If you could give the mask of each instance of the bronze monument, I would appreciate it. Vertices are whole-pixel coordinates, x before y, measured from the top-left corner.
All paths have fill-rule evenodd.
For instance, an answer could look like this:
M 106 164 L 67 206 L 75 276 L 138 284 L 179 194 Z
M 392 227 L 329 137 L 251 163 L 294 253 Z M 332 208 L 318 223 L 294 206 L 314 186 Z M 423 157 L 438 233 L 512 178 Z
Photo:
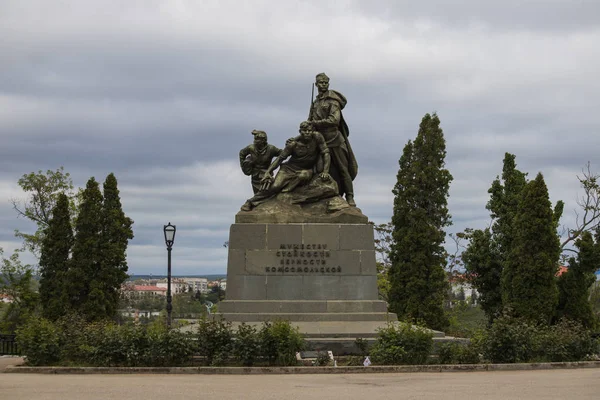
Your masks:
M 332 162 L 330 173 L 338 185 L 340 197 L 345 194 L 346 200 L 350 206 L 355 206 L 353 183 L 358 171 L 358 165 L 348 139 L 349 129 L 343 117 L 342 111 L 348 101 L 339 91 L 329 90 L 329 77 L 324 73 L 319 73 L 316 77 L 316 84 L 318 91 L 318 95 L 311 105 L 308 119 L 317 131 L 323 135 L 330 150 Z
M 254 130 L 251 132 L 254 136 L 254 142 L 244 148 L 239 152 L 240 166 L 244 174 L 251 176 L 251 182 L 254 194 L 258 193 L 264 174 L 271 164 L 272 158 L 280 155 L 282 150 L 272 145 L 267 143 L 267 136 L 266 132 L 258 130 Z

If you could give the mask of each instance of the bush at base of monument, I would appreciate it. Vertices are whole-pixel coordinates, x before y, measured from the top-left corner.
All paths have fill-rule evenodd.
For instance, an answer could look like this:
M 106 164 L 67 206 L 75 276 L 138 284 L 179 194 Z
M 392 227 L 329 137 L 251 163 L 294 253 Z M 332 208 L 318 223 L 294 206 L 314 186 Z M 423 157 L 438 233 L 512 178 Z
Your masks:
M 217 366 L 223 365 L 230 359 L 235 360 L 236 365 L 251 366 L 259 362 L 282 366 L 296 365 L 296 352 L 303 350 L 305 346 L 304 340 L 298 329 L 293 327 L 288 321 L 282 321 L 264 322 L 259 331 L 253 326 L 242 323 L 235 332 L 232 328 L 232 324 L 222 319 L 205 320 L 199 322 L 197 337 L 199 346 L 198 354 L 203 357 L 206 365 Z
M 17 340 L 21 352 L 29 365 L 60 365 L 145 367 L 150 366 L 176 366 L 189 365 L 196 350 L 192 335 L 175 330 L 167 330 L 163 320 L 147 326 L 129 324 L 120 326 L 110 322 L 87 323 L 75 316 L 68 316 L 54 323 L 42 318 L 32 318 L 17 331 Z
M 371 360 L 375 363 L 383 365 L 411 364 L 413 365 L 422 364 L 426 364 L 432 349 L 433 343 L 433 334 L 423 328 L 405 324 L 397 326 L 390 324 L 387 327 L 378 329 L 378 336 L 376 341 L 370 349 Z
M 296 352 L 304 350 L 305 346 L 304 340 L 297 327 L 295 328 L 287 321 L 278 320 L 273 322 L 265 322 L 259 334 L 261 347 L 263 354 L 272 365 L 294 365 L 297 363 L 296 358 Z
M 438 362 L 441 364 L 477 364 L 481 362 L 481 358 L 479 352 L 480 348 L 477 342 L 473 342 L 467 344 L 452 342 L 440 344 L 438 351 Z
M 43 318 L 31 318 L 17 332 L 17 341 L 28 365 L 37 366 L 59 365 L 66 366 L 133 367 L 189 366 L 200 361 L 207 365 L 218 366 L 227 364 L 251 366 L 257 363 L 273 365 L 287 366 L 296 364 L 296 352 L 303 350 L 305 345 L 302 335 L 287 321 L 264 322 L 260 329 L 242 323 L 235 332 L 230 322 L 222 320 L 201 320 L 196 331 L 184 333 L 176 329 L 168 329 L 164 319 L 159 319 L 150 325 L 132 324 L 119 325 L 108 321 L 90 323 L 75 315 L 70 315 L 53 322 Z M 197 354 L 201 359 L 192 359 Z

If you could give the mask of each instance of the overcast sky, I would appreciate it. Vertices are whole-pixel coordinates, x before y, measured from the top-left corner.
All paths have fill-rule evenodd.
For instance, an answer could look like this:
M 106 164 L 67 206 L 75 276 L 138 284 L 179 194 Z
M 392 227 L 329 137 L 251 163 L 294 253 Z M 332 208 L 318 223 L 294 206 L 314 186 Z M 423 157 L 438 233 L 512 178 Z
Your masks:
M 446 232 L 459 232 L 466 227 L 483 228 L 489 223 L 487 188 L 501 171 L 504 152 L 516 154 L 518 167 L 532 178 L 543 172 L 553 203 L 562 198 L 566 203 L 562 224 L 573 226 L 579 186 L 576 176 L 589 160 L 593 170 L 600 173 L 600 78 L 600 22 L 600 3 L 596 0 L 420 0 L 319 1 L 199 0 L 1 0 L 0 7 L 0 244 L 8 254 L 20 245 L 12 230 L 34 231 L 34 224 L 17 218 L 9 199 L 26 197 L 16 183 L 24 173 L 65 167 L 79 187 L 92 175 L 101 183 L 111 171 L 117 176 L 125 213 L 134 220 L 134 238 L 127 249 L 130 273 L 166 274 L 166 255 L 162 227 L 169 221 L 178 227 L 172 258 L 174 275 L 226 273 L 227 250 L 222 246 L 241 204 L 252 194 L 249 178 L 239 168 L 238 151 L 252 141 L 252 129 L 266 130 L 272 143 L 281 148 L 307 116 L 314 75 L 325 71 L 331 79 L 330 86 L 349 99 L 344 113 L 359 166 L 355 187 L 357 205 L 375 224 L 392 218 L 392 191 L 403 146 L 416 136 L 422 116 L 437 111 L 447 142 L 447 166 L 454 178 L 450 190 L 449 207 L 454 223 Z

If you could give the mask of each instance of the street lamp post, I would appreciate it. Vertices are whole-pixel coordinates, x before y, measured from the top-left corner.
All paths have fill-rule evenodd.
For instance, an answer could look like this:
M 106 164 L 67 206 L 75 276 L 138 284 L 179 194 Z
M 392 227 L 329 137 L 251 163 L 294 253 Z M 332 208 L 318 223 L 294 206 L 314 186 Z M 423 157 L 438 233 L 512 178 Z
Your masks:
M 164 231 L 165 242 L 167 247 L 168 255 L 168 263 L 167 302 L 167 327 L 170 328 L 171 326 L 172 301 L 171 290 L 171 252 L 174 241 L 176 229 L 176 225 L 171 225 L 169 221 L 168 225 L 164 225 L 163 231 Z

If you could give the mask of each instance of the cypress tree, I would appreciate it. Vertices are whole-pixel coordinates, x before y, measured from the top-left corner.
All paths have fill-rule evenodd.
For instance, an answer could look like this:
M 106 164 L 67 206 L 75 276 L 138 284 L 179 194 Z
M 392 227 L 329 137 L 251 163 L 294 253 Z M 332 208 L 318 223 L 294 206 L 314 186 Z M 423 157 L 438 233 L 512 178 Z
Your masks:
M 512 243 L 502 275 L 502 296 L 504 307 L 511 310 L 517 316 L 545 322 L 550 322 L 558 302 L 558 291 L 555 278 L 560 252 L 560 244 L 556 231 L 555 216 L 551 206 L 547 188 L 541 172 L 535 179 L 524 186 L 512 227 Z
M 69 300 L 72 308 L 82 313 L 87 320 L 97 320 L 103 318 L 106 314 L 103 287 L 97 281 L 101 264 L 101 258 L 102 208 L 102 195 L 97 181 L 92 177 L 88 181 L 82 194 L 82 198 L 75 226 L 75 238 L 73 247 L 71 267 L 68 274 Z
M 471 275 L 473 285 L 478 291 L 480 295 L 478 300 L 490 323 L 502 312 L 502 292 L 501 287 L 502 265 L 499 251 L 495 242 L 489 229 L 483 230 L 476 230 L 471 233 L 471 240 L 467 249 L 463 252 L 462 257 L 466 270 Z
M 103 192 L 104 198 L 102 214 L 102 222 L 101 245 L 102 256 L 98 279 L 104 292 L 105 310 L 107 316 L 115 316 L 119 299 L 119 291 L 122 284 L 127 278 L 127 272 L 126 251 L 129 240 L 133 238 L 132 226 L 133 222 L 130 218 L 126 217 L 122 209 L 116 177 L 112 173 L 107 176 L 103 186 Z
M 558 283 L 559 291 L 558 317 L 564 317 L 581 322 L 586 328 L 595 328 L 597 325 L 597 318 L 594 313 L 589 299 L 590 293 L 590 289 L 596 280 L 594 272 L 600 267 L 600 240 L 595 242 L 591 232 L 583 232 L 581 236 L 576 240 L 575 245 L 578 249 L 578 253 L 577 258 L 572 257 L 569 262 L 569 269 L 559 277 Z
M 514 237 L 514 218 L 517 212 L 521 192 L 527 183 L 526 174 L 516 168 L 515 155 L 505 152 L 502 174 L 495 179 L 488 191 L 490 198 L 486 206 L 493 221 L 491 230 L 475 230 L 469 235 L 471 240 L 462 257 L 466 270 L 473 275 L 473 283 L 480 295 L 480 303 L 490 323 L 499 315 L 503 308 L 502 297 L 502 273 L 511 250 Z
M 70 252 L 73 244 L 73 234 L 70 221 L 69 198 L 61 192 L 58 196 L 56 205 L 52 210 L 52 216 L 47 227 L 44 232 L 41 248 L 41 255 L 39 264 L 41 273 L 39 292 L 44 316 L 49 319 L 55 320 L 65 314 L 68 308 L 68 296 L 66 291 L 65 282 L 68 273 Z
M 490 194 L 490 199 L 486 206 L 494 220 L 492 227 L 494 241 L 497 245 L 500 262 L 504 264 L 511 250 L 514 236 L 514 218 L 517 212 L 521 193 L 527 182 L 526 177 L 527 174 L 520 171 L 516 168 L 515 155 L 506 152 L 503 162 L 502 181 L 498 176 L 488 191 Z
M 443 309 L 443 304 L 448 288 L 448 284 L 444 270 L 446 263 L 445 251 L 443 245 L 445 234 L 443 228 L 451 224 L 447 203 L 449 187 L 452 177 L 448 170 L 444 168 L 446 152 L 445 141 L 438 116 L 427 114 L 422 119 L 416 139 L 407 143 L 400 158 L 396 184 L 393 190 L 394 196 L 394 211 L 392 219 L 394 243 L 390 252 L 391 267 L 389 272 L 390 280 L 389 302 L 391 311 L 396 313 L 400 319 L 423 322 L 429 327 L 435 329 L 443 329 L 449 324 Z

